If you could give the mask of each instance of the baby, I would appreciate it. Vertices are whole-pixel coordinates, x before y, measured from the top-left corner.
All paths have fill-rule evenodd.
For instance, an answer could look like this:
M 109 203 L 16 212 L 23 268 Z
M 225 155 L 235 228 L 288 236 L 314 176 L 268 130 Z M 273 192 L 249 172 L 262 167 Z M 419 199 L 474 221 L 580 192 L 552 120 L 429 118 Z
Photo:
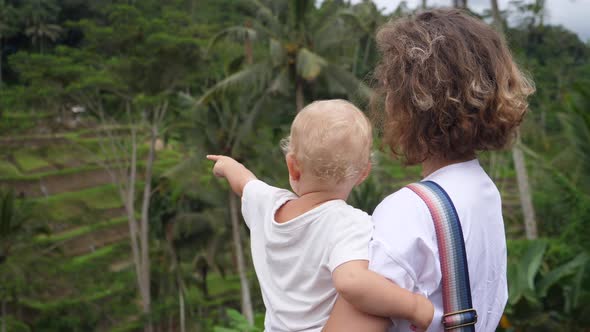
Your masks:
M 292 192 L 271 186 L 257 179 L 253 173 L 233 159 L 225 156 L 208 155 L 208 159 L 215 161 L 213 172 L 217 176 L 226 178 L 234 192 L 242 196 L 242 213 L 251 235 L 251 248 L 254 265 L 259 281 L 266 310 L 265 331 L 320 331 L 328 319 L 338 293 L 360 310 L 370 314 L 408 320 L 421 330 L 428 328 L 433 316 L 433 306 L 427 299 L 403 289 L 377 274 L 368 270 L 368 244 L 373 230 L 370 216 L 345 202 L 352 189 L 366 178 L 370 171 L 370 152 L 372 145 L 371 125 L 365 115 L 352 104 L 342 99 L 313 102 L 299 113 L 292 124 L 289 138 L 283 142 Z

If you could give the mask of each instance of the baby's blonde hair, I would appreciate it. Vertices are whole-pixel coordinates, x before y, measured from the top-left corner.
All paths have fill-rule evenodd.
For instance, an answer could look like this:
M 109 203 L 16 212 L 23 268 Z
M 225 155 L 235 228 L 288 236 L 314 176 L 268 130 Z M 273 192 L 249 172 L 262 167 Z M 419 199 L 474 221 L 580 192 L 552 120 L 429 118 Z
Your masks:
M 308 173 L 318 180 L 322 181 L 340 183 L 348 179 L 355 178 L 364 171 L 369 164 L 373 137 L 371 124 L 363 112 L 346 100 L 326 100 L 313 102 L 300 111 L 292 123 L 290 136 L 281 142 L 281 146 L 286 154 L 292 153 L 299 164 L 303 172 Z

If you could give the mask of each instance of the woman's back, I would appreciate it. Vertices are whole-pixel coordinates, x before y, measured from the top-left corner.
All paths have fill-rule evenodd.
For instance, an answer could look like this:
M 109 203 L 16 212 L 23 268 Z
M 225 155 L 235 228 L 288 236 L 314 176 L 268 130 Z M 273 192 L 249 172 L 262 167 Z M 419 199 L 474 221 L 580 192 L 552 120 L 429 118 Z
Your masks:
M 433 180 L 445 189 L 456 207 L 463 228 L 470 275 L 472 299 L 479 316 L 476 331 L 494 331 L 507 300 L 506 269 L 506 248 L 500 196 L 496 187 L 475 159 L 480 152 L 500 150 L 510 145 L 528 109 L 527 97 L 534 91 L 532 84 L 517 66 L 503 37 L 484 22 L 458 9 L 434 9 L 389 22 L 379 29 L 376 39 L 381 59 L 374 73 L 378 94 L 375 105 L 383 105 L 381 125 L 383 134 L 382 142 L 407 165 L 421 165 L 425 179 Z M 384 200 L 374 213 L 375 228 L 371 267 L 407 289 L 424 292 L 438 307 L 430 331 L 441 331 L 442 302 L 440 285 L 441 275 L 438 251 L 433 223 L 425 203 L 409 189 L 402 189 Z M 377 320 L 357 313 L 340 301 L 333 312 L 330 326 L 369 325 Z M 367 331 L 380 331 L 376 328 Z
M 500 318 L 507 299 L 506 276 L 506 247 L 501 209 L 501 202 L 498 190 L 476 160 L 444 166 L 424 179 L 438 183 L 447 193 L 455 205 L 462 227 L 465 241 L 470 278 L 473 303 L 480 317 L 476 326 L 477 331 L 494 331 Z M 385 199 L 376 209 L 373 218 L 375 225 L 374 237 L 371 246 L 371 268 L 405 288 L 428 296 L 435 306 L 435 314 L 430 331 L 442 330 L 441 320 L 443 313 L 440 261 L 434 225 L 426 204 L 411 190 L 404 188 Z M 408 324 L 400 321 L 393 330 L 408 331 Z

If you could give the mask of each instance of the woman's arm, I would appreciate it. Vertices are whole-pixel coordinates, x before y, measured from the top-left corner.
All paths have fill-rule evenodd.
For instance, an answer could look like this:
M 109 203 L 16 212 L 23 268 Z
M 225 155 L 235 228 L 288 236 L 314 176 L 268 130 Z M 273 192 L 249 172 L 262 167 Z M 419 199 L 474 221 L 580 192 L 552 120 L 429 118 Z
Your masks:
M 370 314 L 407 320 L 414 324 L 417 328 L 426 330 L 430 324 L 432 320 L 434 312 L 434 308 L 431 302 L 423 296 L 411 292 L 398 286 L 384 277 L 372 271 L 368 270 L 368 262 L 363 260 L 358 260 L 345 263 L 335 269 L 332 276 L 335 288 L 342 297 L 357 308 Z
M 338 297 L 329 319 L 322 332 L 356 332 L 360 331 L 369 332 L 385 332 L 392 322 L 386 318 L 374 316 L 359 311 L 342 297 Z

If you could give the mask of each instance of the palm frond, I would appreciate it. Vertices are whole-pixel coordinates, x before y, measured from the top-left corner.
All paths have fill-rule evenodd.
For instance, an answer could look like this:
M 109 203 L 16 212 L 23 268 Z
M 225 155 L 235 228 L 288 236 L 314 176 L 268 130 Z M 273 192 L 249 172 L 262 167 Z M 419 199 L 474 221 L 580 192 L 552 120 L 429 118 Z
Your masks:
M 297 58 L 296 69 L 298 75 L 302 77 L 306 80 L 313 80 L 317 78 L 321 72 L 323 67 L 327 65 L 327 61 L 322 57 L 306 48 L 301 48 L 297 54 Z
M 289 8 L 291 16 L 293 27 L 297 28 L 303 26 L 307 23 L 306 20 L 308 13 L 313 7 L 315 1 L 307 0 L 291 0 L 289 4 L 291 8 Z
M 224 29 L 215 35 L 211 40 L 208 46 L 208 53 L 211 48 L 215 46 L 219 41 L 226 38 L 235 41 L 239 42 L 243 42 L 248 39 L 253 41 L 258 39 L 258 32 L 254 29 L 242 26 L 235 26 Z
M 333 89 L 342 89 L 342 91 L 347 93 L 351 97 L 356 97 L 365 100 L 369 100 L 373 95 L 373 90 L 357 78 L 350 72 L 336 65 L 330 64 L 324 68 L 324 73 L 325 75 Z
M 239 151 L 243 140 L 245 136 L 251 133 L 256 119 L 263 107 L 265 101 L 269 93 L 263 93 L 258 99 L 246 117 L 239 129 L 234 141 L 232 143 L 232 155 L 235 156 Z
M 590 142 L 590 128 L 581 116 L 576 113 L 570 112 L 568 113 L 559 113 L 558 117 L 570 146 L 581 165 L 585 165 L 588 170 L 590 170 L 590 147 L 587 142 Z
M 241 87 L 247 88 L 253 91 L 258 91 L 262 87 L 266 86 L 267 82 L 269 82 L 272 74 L 272 65 L 268 62 L 264 61 L 247 67 L 242 70 L 235 73 L 222 80 L 206 91 L 196 102 L 197 105 L 202 105 L 208 103 L 217 94 L 232 88 Z
M 289 89 L 291 85 L 291 82 L 289 78 L 289 73 L 288 68 L 283 68 L 280 72 L 273 80 L 270 85 L 269 90 L 270 93 L 278 93 L 286 95 L 289 93 Z
M 330 49 L 324 45 L 327 43 L 331 45 L 340 43 L 343 38 L 348 37 L 352 37 L 356 35 L 372 33 L 356 13 L 349 9 L 341 9 L 315 24 L 313 31 L 314 46 L 315 44 L 317 48 Z
M 280 65 L 284 60 L 286 53 L 282 44 L 277 40 L 273 38 L 270 39 L 269 47 L 269 51 L 270 59 L 273 65 L 276 66 Z
M 13 224 L 14 214 L 14 194 L 13 190 L 2 190 L 0 193 L 0 238 L 2 238 L 10 236 L 11 230 L 14 226 Z
M 249 2 L 255 6 L 256 10 L 256 18 L 262 22 L 265 25 L 272 31 L 277 31 L 280 29 L 281 25 L 277 16 L 270 8 L 258 0 L 250 0 Z

